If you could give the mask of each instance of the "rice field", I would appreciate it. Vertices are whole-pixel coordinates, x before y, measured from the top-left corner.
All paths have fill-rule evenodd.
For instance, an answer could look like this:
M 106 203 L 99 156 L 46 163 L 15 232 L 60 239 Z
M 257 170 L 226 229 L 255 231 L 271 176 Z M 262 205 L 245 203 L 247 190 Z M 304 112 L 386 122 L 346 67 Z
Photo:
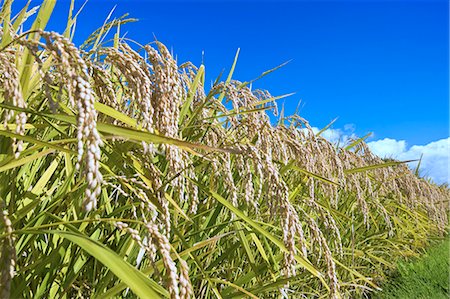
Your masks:
M 159 40 L 141 46 L 122 38 L 120 29 L 133 19 L 119 18 L 106 23 L 78 47 L 72 43 L 77 14 L 72 3 L 65 32 L 45 31 L 56 1 L 44 0 L 37 10 L 26 5 L 15 17 L 11 12 L 12 0 L 5 0 L 0 11 L 0 109 L 3 124 L 0 128 L 0 270 L 0 298 L 362 298 L 379 287 L 399 258 L 419 255 L 422 249 L 448 232 L 449 189 L 418 177 L 403 161 L 384 160 L 372 154 L 361 137 L 339 146 L 326 141 L 321 135 L 325 129 L 315 134 L 302 116 L 278 113 L 276 101 L 287 95 L 273 96 L 266 90 L 252 90 L 252 82 L 234 80 L 233 71 L 238 59 L 238 52 L 228 75 L 210 84 L 204 80 L 207 66 L 178 61 Z M 276 122 L 269 115 L 276 114 Z

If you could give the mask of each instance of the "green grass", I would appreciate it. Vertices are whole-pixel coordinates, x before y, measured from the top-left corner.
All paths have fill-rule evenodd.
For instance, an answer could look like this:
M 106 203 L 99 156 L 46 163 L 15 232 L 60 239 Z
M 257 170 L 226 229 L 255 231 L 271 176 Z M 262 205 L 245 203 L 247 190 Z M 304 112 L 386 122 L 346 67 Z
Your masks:
M 374 295 L 373 298 L 424 298 L 428 299 L 435 298 L 449 298 L 449 271 L 450 263 L 449 259 L 450 249 L 450 238 L 429 249 L 427 253 L 419 258 L 411 261 L 398 262 L 398 269 L 388 282 L 383 287 L 383 291 Z

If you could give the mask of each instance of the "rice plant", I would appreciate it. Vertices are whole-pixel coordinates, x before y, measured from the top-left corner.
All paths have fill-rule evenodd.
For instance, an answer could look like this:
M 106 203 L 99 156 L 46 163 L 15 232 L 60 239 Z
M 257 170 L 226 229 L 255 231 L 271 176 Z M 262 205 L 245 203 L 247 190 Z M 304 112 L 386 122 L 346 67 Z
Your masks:
M 298 115 L 283 116 L 274 124 L 267 112 L 277 113 L 276 101 L 285 96 L 272 96 L 267 90 L 251 90 L 251 83 L 232 79 L 237 56 L 226 79 L 218 78 L 209 90 L 205 86 L 205 67 L 177 61 L 163 43 L 156 41 L 139 47 L 120 37 L 120 27 L 133 19 L 121 18 L 106 23 L 77 48 L 71 41 L 77 16 L 72 4 L 64 33 L 49 32 L 45 29 L 56 1 L 44 0 L 38 10 L 25 6 L 16 17 L 11 15 L 12 0 L 5 0 L 0 13 L 0 108 L 4 125 L 0 127 L 0 194 L 1 298 L 301 298 L 357 298 L 375 289 L 399 257 L 412 256 L 447 230 L 449 189 L 419 178 L 401 161 L 385 161 L 372 154 L 362 138 L 337 147 L 313 132 L 308 122 Z

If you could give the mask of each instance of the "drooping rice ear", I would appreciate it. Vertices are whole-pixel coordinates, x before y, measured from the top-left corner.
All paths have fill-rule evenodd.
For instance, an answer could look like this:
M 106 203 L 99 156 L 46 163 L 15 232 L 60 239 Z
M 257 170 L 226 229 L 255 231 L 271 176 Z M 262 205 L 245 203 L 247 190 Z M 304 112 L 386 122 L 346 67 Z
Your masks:
M 119 48 L 102 48 L 98 53 L 106 55 L 105 61 L 117 70 L 118 74 L 115 75 L 119 78 L 121 74 L 124 81 L 122 85 L 127 99 L 129 99 L 129 103 L 121 103 L 117 102 L 116 105 L 122 109 L 122 112 L 127 112 L 131 117 L 136 118 L 138 122 L 146 130 L 150 132 L 154 132 L 154 108 L 151 100 L 154 90 L 151 76 L 147 68 L 148 67 L 143 58 L 137 58 L 141 57 L 128 46 L 121 44 Z M 151 152 L 152 145 L 146 144 L 144 147 L 146 151 Z
M 166 270 L 166 278 L 167 288 L 169 291 L 170 297 L 174 299 L 180 299 L 180 279 L 177 270 L 176 266 L 170 254 L 171 249 L 169 241 L 165 235 L 159 232 L 157 226 L 151 223 L 147 223 L 146 228 L 149 234 L 149 241 L 155 244 L 161 255 L 162 260 Z M 185 285 L 190 283 L 188 280 L 182 279 L 183 296 L 186 294 L 186 290 Z
M 180 291 L 180 299 L 190 299 L 193 293 L 193 290 L 191 282 L 189 275 L 189 267 L 185 260 L 181 258 L 179 258 L 180 268 L 180 275 L 179 279 Z
M 84 165 L 83 174 L 87 182 L 87 186 L 85 190 L 85 197 L 83 201 L 83 207 L 87 212 L 97 207 L 97 198 L 101 192 L 102 176 L 99 168 L 101 152 L 100 148 L 103 144 L 99 133 L 97 130 L 97 112 L 94 107 L 95 95 L 90 83 L 87 65 L 81 56 L 81 52 L 66 38 L 54 32 L 46 32 L 38 29 L 38 34 L 45 39 L 45 45 L 35 41 L 19 39 L 19 43 L 31 50 L 32 54 L 38 58 L 37 47 L 40 46 L 50 53 L 58 62 L 57 69 L 62 76 L 65 88 L 67 89 L 69 98 L 69 104 L 73 107 L 77 109 L 77 142 L 78 148 L 77 169 L 80 169 L 82 164 Z
M 0 53 L 0 84 L 3 88 L 3 97 L 5 98 L 5 102 L 19 108 L 26 108 L 28 104 L 24 101 L 20 86 L 20 82 L 19 73 L 16 67 L 15 60 L 15 53 L 5 51 Z M 14 116 L 15 120 L 15 133 L 22 136 L 25 134 L 25 125 L 27 122 L 27 114 L 24 112 L 15 112 L 11 110 L 3 110 L 3 118 L 5 129 L 8 129 L 8 123 Z M 20 153 L 23 149 L 23 140 L 18 140 L 14 137 L 13 140 L 12 147 L 15 158 L 19 157 Z
M 0 298 L 10 298 L 11 284 L 12 279 L 15 275 L 16 253 L 12 224 L 7 211 L 3 209 L 0 219 L 0 230 L 5 234 L 3 238 L 0 239 Z

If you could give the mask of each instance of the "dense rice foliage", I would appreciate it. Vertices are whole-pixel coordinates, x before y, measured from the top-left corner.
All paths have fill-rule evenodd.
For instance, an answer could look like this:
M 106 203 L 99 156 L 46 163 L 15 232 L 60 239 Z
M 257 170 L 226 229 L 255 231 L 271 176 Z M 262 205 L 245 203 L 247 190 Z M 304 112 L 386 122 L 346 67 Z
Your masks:
M 307 121 L 298 116 L 281 116 L 274 125 L 266 112 L 276 110 L 276 98 L 263 90 L 251 90 L 251 83 L 231 79 L 236 60 L 226 80 L 218 79 L 209 90 L 205 89 L 205 66 L 197 67 L 188 62 L 179 64 L 161 42 L 131 47 L 120 36 L 120 26 L 131 20 L 122 18 L 108 22 L 78 48 L 71 43 L 77 15 L 70 10 L 66 30 L 61 34 L 44 30 L 56 2 L 43 1 L 38 11 L 26 7 L 13 19 L 11 15 L 11 1 L 4 1 L 0 15 L 0 108 L 4 122 L 0 129 L 0 205 L 3 212 L 0 223 L 1 269 L 0 298 L 117 298 L 194 298 L 278 298 L 282 296 L 293 298 L 355 298 L 373 289 L 398 257 L 414 255 L 447 228 L 449 189 L 418 178 L 403 162 L 382 160 L 370 153 L 363 138 L 342 146 L 333 145 L 312 131 Z M 114 33 L 114 39 L 108 43 L 107 33 Z

